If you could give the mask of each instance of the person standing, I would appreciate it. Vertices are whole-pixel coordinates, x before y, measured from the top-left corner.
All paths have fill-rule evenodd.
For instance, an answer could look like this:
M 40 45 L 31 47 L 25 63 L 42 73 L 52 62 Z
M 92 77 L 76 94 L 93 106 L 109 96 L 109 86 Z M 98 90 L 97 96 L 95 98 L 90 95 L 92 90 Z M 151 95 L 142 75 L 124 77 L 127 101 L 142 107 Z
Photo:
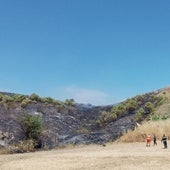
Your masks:
M 150 147 L 151 140 L 151 136 L 149 135 L 147 135 L 146 142 L 146 147 L 150 146 L 148 147 Z
M 167 138 L 165 134 L 163 134 L 161 141 L 162 143 L 163 141 L 164 149 L 168 148 L 167 147 Z
M 157 139 L 155 133 L 153 136 L 153 144 L 154 146 L 157 145 Z

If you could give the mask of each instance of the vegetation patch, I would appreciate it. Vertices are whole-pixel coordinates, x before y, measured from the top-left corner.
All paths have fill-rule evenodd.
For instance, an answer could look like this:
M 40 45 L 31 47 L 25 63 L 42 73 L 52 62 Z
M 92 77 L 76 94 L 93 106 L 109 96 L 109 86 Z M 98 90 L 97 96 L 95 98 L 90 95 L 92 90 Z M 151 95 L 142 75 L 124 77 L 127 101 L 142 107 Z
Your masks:
M 140 125 L 137 126 L 135 130 L 131 130 L 121 136 L 117 141 L 120 142 L 144 142 L 146 139 L 147 134 L 150 134 L 152 136 L 155 134 L 158 140 L 161 140 L 163 134 L 167 134 L 166 135 L 170 140 L 170 130 L 169 132 L 170 126 L 170 119 L 165 119 L 167 120 L 162 120 L 152 121 L 144 122 Z

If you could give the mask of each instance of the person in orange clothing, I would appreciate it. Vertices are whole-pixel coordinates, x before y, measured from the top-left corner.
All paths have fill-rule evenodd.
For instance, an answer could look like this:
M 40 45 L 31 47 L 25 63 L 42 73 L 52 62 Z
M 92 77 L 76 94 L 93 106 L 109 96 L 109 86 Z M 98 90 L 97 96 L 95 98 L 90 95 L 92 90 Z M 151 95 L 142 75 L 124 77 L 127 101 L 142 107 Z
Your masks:
M 150 147 L 151 139 L 151 135 L 147 135 L 146 140 L 146 147 L 150 146 L 148 147 Z

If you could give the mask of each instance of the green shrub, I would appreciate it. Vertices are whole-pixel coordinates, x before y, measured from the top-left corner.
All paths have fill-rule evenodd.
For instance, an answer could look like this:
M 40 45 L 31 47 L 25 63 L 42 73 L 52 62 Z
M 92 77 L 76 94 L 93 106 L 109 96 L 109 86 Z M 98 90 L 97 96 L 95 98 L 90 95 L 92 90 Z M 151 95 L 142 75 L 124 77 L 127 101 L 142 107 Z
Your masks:
M 165 120 L 169 118 L 169 116 L 167 115 L 163 115 L 162 117 L 161 115 L 161 120 Z
M 134 111 L 136 108 L 137 104 L 136 100 L 132 99 L 127 99 L 126 104 L 126 109 L 130 112 Z
M 3 95 L 0 94 L 0 102 L 3 101 Z
M 117 119 L 117 115 L 115 113 L 104 111 L 102 111 L 101 114 L 100 118 L 97 120 L 96 121 L 96 125 L 99 127 L 103 127 L 101 126 L 108 122 L 111 122 Z
M 54 104 L 55 102 L 55 100 L 53 98 L 49 97 L 45 97 L 43 100 L 43 102 L 47 103 L 51 104 L 49 103 Z
M 139 109 L 135 115 L 135 120 L 138 121 L 142 121 L 144 117 L 145 113 L 144 109 L 142 107 L 140 108 Z
M 24 95 L 14 95 L 13 98 L 15 102 L 22 102 L 25 98 L 26 100 L 26 96 Z
M 30 100 L 40 102 L 43 100 L 36 94 L 34 93 L 30 95 L 29 98 Z
M 154 109 L 154 105 L 150 102 L 147 102 L 145 105 L 145 109 L 146 113 L 149 113 L 147 114 L 152 113 L 154 113 L 152 112 L 156 109 Z
M 75 104 L 75 103 L 74 99 L 66 99 L 64 103 L 66 105 L 70 106 L 74 106 Z
M 21 107 L 23 107 L 23 108 L 27 106 L 31 101 L 29 98 L 25 98 L 21 103 Z
M 161 119 L 160 116 L 161 115 L 155 114 L 154 114 L 150 116 L 150 120 L 155 121 L 157 121 Z
M 120 105 L 113 106 L 111 112 L 113 115 L 122 116 L 126 111 L 126 106 L 123 104 L 118 104 Z
M 12 97 L 7 95 L 3 95 L 2 102 L 4 103 L 13 102 L 13 98 Z
M 142 96 L 144 95 L 137 95 L 135 98 L 136 101 L 139 102 L 137 101 L 142 101 L 144 97 Z
M 165 100 L 165 98 L 161 96 L 154 96 L 154 101 L 155 99 L 154 104 L 155 106 L 159 106 L 163 104 L 164 104 Z
M 34 116 L 32 115 L 26 114 L 24 118 L 21 120 L 21 124 L 26 136 L 26 139 L 31 139 L 37 141 L 39 140 L 42 132 L 42 125 L 40 120 L 38 116 Z
M 150 116 L 150 120 L 155 121 L 161 120 L 165 120 L 169 118 L 169 116 L 165 114 L 163 115 L 154 114 Z

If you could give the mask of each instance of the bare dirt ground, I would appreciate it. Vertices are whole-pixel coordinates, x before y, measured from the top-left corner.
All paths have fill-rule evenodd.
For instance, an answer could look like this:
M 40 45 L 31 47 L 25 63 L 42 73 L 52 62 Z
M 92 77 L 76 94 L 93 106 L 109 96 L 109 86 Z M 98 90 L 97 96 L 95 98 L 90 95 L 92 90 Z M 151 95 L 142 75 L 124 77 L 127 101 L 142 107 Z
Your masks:
M 170 149 L 163 149 L 160 141 L 157 146 L 146 147 L 144 143 L 118 143 L 108 144 L 104 147 L 100 145 L 79 146 L 49 151 L 44 151 L 32 153 L 19 154 L 9 155 L 0 155 L 0 170 L 170 170 Z

